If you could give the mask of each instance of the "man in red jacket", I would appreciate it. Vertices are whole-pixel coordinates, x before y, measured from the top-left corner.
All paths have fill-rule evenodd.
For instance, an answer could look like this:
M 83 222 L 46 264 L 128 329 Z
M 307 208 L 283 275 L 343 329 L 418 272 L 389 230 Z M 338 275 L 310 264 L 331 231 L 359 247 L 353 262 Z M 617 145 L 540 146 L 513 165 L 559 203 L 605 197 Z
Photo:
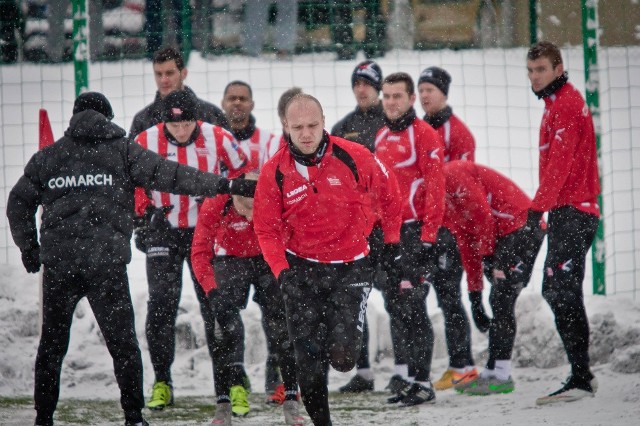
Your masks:
M 590 370 L 589 361 L 589 324 L 584 304 L 582 287 L 584 278 L 586 255 L 593 241 L 598 227 L 600 211 L 597 201 L 600 190 L 594 127 L 590 111 L 583 98 L 575 87 L 569 83 L 558 47 L 549 42 L 540 42 L 530 48 L 527 57 L 527 69 L 534 93 L 546 103 L 540 129 L 539 186 L 534 197 L 529 215 L 532 221 L 538 220 L 544 212 L 548 212 L 549 231 L 548 236 L 548 251 L 544 266 L 543 295 L 554 313 L 556 325 L 571 365 L 571 374 L 561 389 L 537 400 L 537 404 L 571 401 L 594 395 L 597 389 L 597 381 Z
M 374 270 L 369 259 L 368 239 L 378 207 L 383 216 L 382 224 L 387 251 L 396 253 L 400 224 L 400 201 L 397 187 L 392 184 L 383 165 L 363 146 L 329 135 L 324 129 L 325 122 L 321 105 L 316 98 L 306 94 L 299 94 L 291 99 L 285 107 L 285 124 L 287 147 L 278 151 L 263 167 L 256 191 L 254 205 L 254 225 L 263 255 L 280 284 L 285 302 L 289 334 L 295 349 L 299 381 L 304 405 L 315 425 L 331 425 L 328 400 L 327 377 L 329 364 L 339 371 L 346 372 L 353 368 L 359 355 L 367 301 L 372 284 Z
M 249 410 L 244 386 L 244 325 L 239 311 L 247 306 L 250 288 L 254 284 L 254 301 L 260 305 L 266 330 L 270 333 L 267 338 L 272 340 L 270 344 L 277 357 L 283 379 L 277 401 L 272 394 L 271 402 L 282 405 L 286 425 L 303 425 L 303 420 L 299 413 L 298 390 L 293 349 L 288 337 L 286 323 L 284 302 L 276 280 L 263 258 L 253 226 L 253 199 L 239 196 L 226 196 L 206 199 L 199 212 L 191 250 L 193 268 L 198 281 L 208 297 L 216 320 L 216 343 L 214 353 L 214 370 L 217 407 L 213 425 L 227 425 L 231 420 L 231 415 L 244 416 Z M 256 179 L 258 175 L 246 177 Z
M 514 383 L 511 377 L 511 355 L 516 332 L 515 303 L 521 291 L 528 283 L 544 234 L 540 222 L 527 227 L 527 213 L 531 203 L 527 196 L 514 182 L 490 168 L 465 161 L 455 161 L 445 164 L 444 171 L 446 182 L 446 209 L 444 224 L 456 238 L 467 277 L 469 294 L 472 304 L 472 316 L 479 329 L 489 328 L 489 357 L 485 368 L 475 380 L 455 385 L 457 391 L 472 395 L 483 395 L 513 392 Z M 483 278 L 483 267 L 486 276 L 492 284 L 489 301 L 493 312 L 493 319 L 489 320 L 484 311 L 482 300 Z
M 416 99 L 414 82 L 407 73 L 394 73 L 385 78 L 382 85 L 384 114 L 386 126 L 378 131 L 375 143 L 375 153 L 386 166 L 392 170 L 398 180 L 402 199 L 401 259 L 403 272 L 401 280 L 395 282 L 388 280 L 383 292 L 387 309 L 396 332 L 392 333 L 395 362 L 395 370 L 388 387 L 395 395 L 388 402 L 401 402 L 406 405 L 413 405 L 435 401 L 435 393 L 429 377 L 434 342 L 432 325 L 427 314 L 426 299 L 436 260 L 435 247 L 444 212 L 443 144 L 441 138 L 433 128 L 417 117 L 413 105 Z
M 460 285 L 463 273 L 463 268 L 455 239 L 446 228 L 440 227 L 436 248 L 438 263 L 434 270 L 433 283 L 439 306 L 443 312 L 447 347 L 449 355 L 449 367 L 434 384 L 435 390 L 445 390 L 457 384 L 475 379 L 478 373 L 473 360 L 471 348 L 471 331 L 468 317 L 461 299 Z M 423 119 L 437 131 L 444 143 L 444 161 L 465 160 L 474 162 L 475 158 L 475 139 L 464 123 L 453 113 L 451 108 L 447 103 L 449 89 L 452 79 L 448 72 L 441 68 L 433 66 L 425 69 L 421 72 L 418 81 L 419 101 L 425 113 Z

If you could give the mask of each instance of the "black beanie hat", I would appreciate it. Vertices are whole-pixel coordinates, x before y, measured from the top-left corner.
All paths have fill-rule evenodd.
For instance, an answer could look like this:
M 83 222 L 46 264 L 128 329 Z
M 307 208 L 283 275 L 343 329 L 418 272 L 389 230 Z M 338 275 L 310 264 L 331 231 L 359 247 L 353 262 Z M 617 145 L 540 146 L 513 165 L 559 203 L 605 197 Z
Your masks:
M 358 79 L 362 79 L 372 86 L 378 91 L 382 90 L 381 89 L 381 85 L 383 76 L 381 69 L 377 63 L 371 60 L 367 60 L 357 65 L 353 71 L 351 79 L 352 89 Z
M 163 100 L 163 113 L 162 118 L 164 122 L 196 121 L 197 101 L 194 95 L 188 91 L 184 90 L 180 90 L 169 93 Z
M 451 77 L 447 71 L 441 68 L 435 66 L 427 68 L 421 72 L 418 81 L 418 85 L 425 82 L 430 83 L 434 85 L 441 91 L 446 95 L 448 95 L 449 86 L 452 80 Z
M 114 116 L 112 108 L 109 101 L 102 93 L 96 92 L 86 92 L 79 95 L 74 102 L 73 111 L 73 115 L 86 110 L 93 110 L 104 115 L 108 120 L 112 120 Z

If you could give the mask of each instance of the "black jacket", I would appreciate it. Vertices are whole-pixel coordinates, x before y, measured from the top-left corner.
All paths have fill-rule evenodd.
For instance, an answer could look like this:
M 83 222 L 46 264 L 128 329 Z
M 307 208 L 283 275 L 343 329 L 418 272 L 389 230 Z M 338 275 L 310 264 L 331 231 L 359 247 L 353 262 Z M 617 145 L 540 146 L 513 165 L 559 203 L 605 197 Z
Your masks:
M 52 145 L 34 154 L 26 166 L 23 175 L 10 192 L 7 205 L 7 216 L 14 241 L 21 250 L 38 247 L 36 227 L 36 212 L 39 204 L 44 206 L 40 231 L 40 261 L 46 265 L 65 265 L 90 268 L 129 263 L 131 259 L 130 241 L 133 227 L 134 193 L 136 187 L 195 196 L 215 196 L 221 178 L 165 159 L 126 138 L 124 130 L 106 119 L 103 115 L 92 110 L 87 110 L 74 115 L 63 137 Z
M 142 132 L 155 125 L 162 122 L 162 100 L 158 91 L 154 101 L 136 114 L 133 120 L 129 133 L 129 137 L 133 139 Z M 222 110 L 216 106 L 197 97 L 198 109 L 196 113 L 196 118 L 205 122 L 223 127 L 228 128 L 228 122 Z M 189 92 L 194 96 L 196 95 L 189 86 L 184 86 L 184 90 Z
M 375 139 L 377 131 L 381 128 L 385 126 L 384 115 L 381 101 L 376 106 L 366 111 L 362 110 L 358 107 L 353 111 L 345 116 L 342 120 L 335 124 L 331 131 L 332 135 L 341 137 L 348 140 L 359 143 L 367 148 L 373 153 L 375 150 Z

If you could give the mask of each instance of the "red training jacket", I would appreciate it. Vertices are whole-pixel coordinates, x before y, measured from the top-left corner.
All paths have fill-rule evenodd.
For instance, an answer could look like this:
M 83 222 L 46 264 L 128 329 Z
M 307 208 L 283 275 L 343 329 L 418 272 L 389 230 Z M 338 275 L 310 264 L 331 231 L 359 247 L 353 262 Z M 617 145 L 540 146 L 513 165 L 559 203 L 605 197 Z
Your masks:
M 531 201 L 524 191 L 507 177 L 487 167 L 467 161 L 453 161 L 445 165 L 444 170 L 446 181 L 446 208 L 444 224 L 456 238 L 467 277 L 469 291 L 478 291 L 483 289 L 483 276 L 482 257 L 494 254 L 496 240 L 517 230 L 525 225 Z
M 261 254 L 258 240 L 253 227 L 253 223 L 245 217 L 240 215 L 233 206 L 231 195 L 224 194 L 205 200 L 200 210 L 191 248 L 191 259 L 196 279 L 207 294 L 217 287 L 214 274 L 214 270 L 211 262 L 214 256 L 256 257 Z
M 443 158 L 445 162 L 460 160 L 475 161 L 475 140 L 472 134 L 466 125 L 453 113 L 449 119 L 442 125 L 435 129 L 443 140 L 444 146 L 444 153 Z
M 444 177 L 442 172 L 444 147 L 442 140 L 436 131 L 428 124 L 417 117 L 408 128 L 399 132 L 393 132 L 386 126 L 378 131 L 375 143 L 375 153 L 394 173 L 397 178 L 402 198 L 402 218 L 403 222 L 418 220 L 423 221 L 421 236 L 422 241 L 435 243 L 438 230 L 442 223 L 444 212 Z
M 329 140 L 324 156 L 317 166 L 305 166 L 295 162 L 288 148 L 281 149 L 263 167 L 258 183 L 254 200 L 254 226 L 264 257 L 276 277 L 289 266 L 285 254 L 285 250 L 309 260 L 325 263 L 337 263 L 353 261 L 365 256 L 369 253 L 368 240 L 377 204 L 383 215 L 382 225 L 386 243 L 399 242 L 401 201 L 398 192 L 389 191 L 384 170 L 371 153 L 364 146 L 324 133 Z
M 595 134 L 592 116 L 581 94 L 569 83 L 567 83 L 551 95 L 544 98 L 545 108 L 540 129 L 539 153 L 539 186 L 532 203 L 532 210 L 543 212 L 566 205 L 571 205 L 584 212 L 599 216 L 600 209 L 597 203 L 597 197 L 600 191 Z

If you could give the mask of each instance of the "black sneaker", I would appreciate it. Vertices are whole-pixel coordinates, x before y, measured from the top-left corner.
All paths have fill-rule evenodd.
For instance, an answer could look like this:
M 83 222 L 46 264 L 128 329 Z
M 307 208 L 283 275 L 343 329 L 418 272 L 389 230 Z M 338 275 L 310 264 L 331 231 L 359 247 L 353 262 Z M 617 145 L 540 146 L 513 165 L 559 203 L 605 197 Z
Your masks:
M 344 393 L 359 393 L 373 391 L 374 389 L 374 380 L 368 380 L 357 373 L 347 384 L 339 388 L 339 392 Z
M 149 424 L 147 421 L 143 419 L 142 421 L 138 422 L 128 422 L 130 421 L 125 422 L 125 426 L 149 426 Z
M 395 375 L 391 377 L 389 384 L 385 387 L 393 393 L 395 393 L 395 395 L 387 399 L 387 403 L 392 404 L 397 403 L 401 401 L 407 396 L 409 391 L 411 387 L 411 383 L 403 378 L 399 375 Z
M 560 402 L 572 402 L 587 397 L 594 397 L 598 387 L 598 383 L 596 378 L 592 376 L 591 380 L 577 378 L 571 374 L 562 388 L 546 396 L 541 397 L 536 400 L 536 405 L 545 405 Z
M 421 404 L 426 403 L 435 403 L 436 396 L 432 386 L 430 382 L 428 382 L 428 387 L 418 383 L 413 383 L 408 391 L 406 396 L 402 400 L 402 404 L 405 406 L 412 406 Z

